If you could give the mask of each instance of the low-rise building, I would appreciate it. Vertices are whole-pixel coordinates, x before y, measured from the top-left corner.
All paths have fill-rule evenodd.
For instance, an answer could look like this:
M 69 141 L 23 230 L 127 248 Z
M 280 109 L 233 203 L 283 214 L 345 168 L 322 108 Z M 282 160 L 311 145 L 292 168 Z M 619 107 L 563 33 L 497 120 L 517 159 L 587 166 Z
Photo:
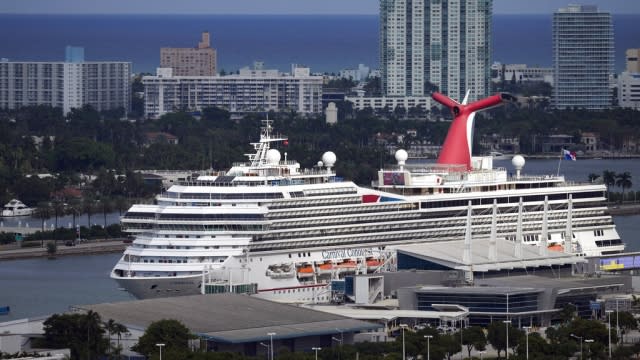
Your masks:
M 597 151 L 599 148 L 598 144 L 599 140 L 599 136 L 597 133 L 589 132 L 584 132 L 582 133 L 581 134 L 581 142 L 585 147 L 585 151 L 590 152 Z
M 175 76 L 171 69 L 159 68 L 156 76 L 146 76 L 142 79 L 145 89 L 145 116 L 149 118 L 157 118 L 169 112 L 180 111 L 198 112 L 207 107 L 219 107 L 234 113 L 242 113 L 289 110 L 307 114 L 312 113 L 322 113 L 322 77 L 311 75 L 309 68 L 296 67 L 292 74 L 281 73 L 277 70 L 267 70 L 258 65 L 253 68 L 243 68 L 236 74 L 221 76 Z
M 495 63 L 491 66 L 492 82 L 497 83 L 501 82 L 503 80 L 510 81 L 514 78 L 517 82 L 536 81 L 545 82 L 553 85 L 553 68 L 549 67 L 530 67 L 525 64 L 507 64 Z

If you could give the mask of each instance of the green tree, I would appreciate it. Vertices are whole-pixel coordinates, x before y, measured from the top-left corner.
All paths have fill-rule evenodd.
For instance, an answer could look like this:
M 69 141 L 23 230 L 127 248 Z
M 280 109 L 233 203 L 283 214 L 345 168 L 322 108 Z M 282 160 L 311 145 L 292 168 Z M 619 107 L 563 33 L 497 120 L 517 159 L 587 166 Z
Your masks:
M 451 359 L 453 355 L 457 353 L 462 351 L 462 345 L 460 342 L 460 333 L 455 333 L 451 334 L 440 335 L 437 339 L 437 346 L 441 347 L 444 351 L 446 355 L 447 359 Z
M 485 350 L 487 343 L 486 337 L 482 328 L 478 326 L 472 326 L 466 328 L 462 330 L 462 344 L 466 346 L 468 353 L 469 358 L 471 358 L 471 352 L 474 348 L 479 351 Z
M 57 251 L 57 244 L 56 246 L 55 242 L 49 241 L 50 242 L 47 242 L 46 250 L 47 248 L 47 253 L 50 259 L 55 258 L 55 255 Z
M 611 186 L 614 186 L 616 182 L 616 173 L 612 171 L 606 170 L 604 170 L 602 176 L 603 182 L 606 186 L 607 187 L 607 191 L 608 197 L 609 195 Z M 610 196 L 609 198 L 611 201 Z
M 617 328 L 618 326 L 621 330 L 621 338 L 620 340 L 623 344 L 624 342 L 623 338 L 625 334 L 631 330 L 635 330 L 638 329 L 638 323 L 635 317 L 630 312 L 626 311 L 619 311 L 615 317 L 612 317 L 612 326 Z M 619 321 L 619 324 L 616 322 Z
M 632 177 L 630 173 L 631 172 L 623 172 L 625 173 L 620 173 L 616 175 L 616 179 L 615 182 L 616 186 L 621 187 L 622 189 L 622 193 L 621 202 L 624 201 L 624 196 L 625 190 L 632 187 L 632 180 L 631 182 Z
M 180 322 L 172 319 L 164 319 L 152 323 L 148 326 L 145 332 L 136 345 L 132 349 L 137 352 L 145 355 L 150 356 L 157 351 L 156 343 L 165 343 L 165 351 L 174 351 L 189 352 L 189 340 L 197 338 L 190 333 L 189 329 Z
M 103 337 L 104 331 L 101 326 L 100 315 L 90 310 L 87 314 L 55 314 L 50 317 L 43 323 L 44 337 L 42 341 L 44 347 L 55 348 L 69 348 L 71 353 L 71 358 L 81 360 L 95 358 L 106 353 L 108 346 L 107 340 Z
M 516 347 L 519 337 L 522 336 L 522 331 L 515 328 L 510 324 L 506 324 L 502 322 L 491 322 L 487 328 L 487 340 L 498 353 L 499 359 L 501 351 L 508 351 L 506 342 L 507 338 L 507 328 L 508 326 L 509 344 L 509 348 Z

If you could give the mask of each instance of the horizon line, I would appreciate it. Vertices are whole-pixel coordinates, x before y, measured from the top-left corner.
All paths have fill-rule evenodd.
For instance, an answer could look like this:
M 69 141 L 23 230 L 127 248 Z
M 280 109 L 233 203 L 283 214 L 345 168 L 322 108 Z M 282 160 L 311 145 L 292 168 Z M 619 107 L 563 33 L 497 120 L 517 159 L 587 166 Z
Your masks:
M 321 15 L 344 16 L 379 16 L 379 13 L 334 13 L 328 12 L 306 13 L 242 13 L 238 12 L 222 13 L 183 12 L 178 13 L 162 12 L 148 13 L 130 12 L 55 12 L 44 13 L 38 12 L 9 12 L 0 12 L 0 15 L 46 15 L 50 16 L 63 15 L 102 15 L 106 16 L 117 15 L 121 16 L 134 15 L 145 15 L 154 16 L 167 15 L 180 16 L 187 15 L 191 16 L 198 15 L 204 16 L 213 15 L 227 16 L 232 15 L 269 16 L 277 15 L 286 16 L 308 16 Z M 553 15 L 553 12 L 529 12 L 525 13 L 509 12 L 498 12 L 491 15 Z M 640 15 L 640 12 L 609 12 L 614 15 Z

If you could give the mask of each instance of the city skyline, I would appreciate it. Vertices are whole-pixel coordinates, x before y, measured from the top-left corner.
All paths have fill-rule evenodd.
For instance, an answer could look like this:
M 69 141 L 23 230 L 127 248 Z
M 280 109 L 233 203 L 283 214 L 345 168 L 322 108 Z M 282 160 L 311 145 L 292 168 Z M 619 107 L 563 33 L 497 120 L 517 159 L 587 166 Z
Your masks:
M 219 0 L 213 5 L 209 0 L 185 0 L 179 3 L 169 0 L 144 1 L 140 0 L 133 2 L 129 0 L 113 0 L 107 3 L 94 0 L 59 0 L 54 3 L 47 0 L 5 0 L 0 3 L 0 14 L 184 14 L 342 14 L 356 14 L 377 15 L 379 11 L 379 0 L 350 0 L 346 2 L 338 0 L 326 0 L 322 2 L 307 0 L 272 0 L 268 2 L 260 0 L 245 0 L 237 2 Z M 640 13 L 640 2 L 631 2 L 627 0 L 597 0 L 581 1 L 559 0 L 539 0 L 534 3 L 523 0 L 494 0 L 493 14 L 551 14 L 559 8 L 564 7 L 571 3 L 577 3 L 597 5 L 601 10 L 617 14 Z

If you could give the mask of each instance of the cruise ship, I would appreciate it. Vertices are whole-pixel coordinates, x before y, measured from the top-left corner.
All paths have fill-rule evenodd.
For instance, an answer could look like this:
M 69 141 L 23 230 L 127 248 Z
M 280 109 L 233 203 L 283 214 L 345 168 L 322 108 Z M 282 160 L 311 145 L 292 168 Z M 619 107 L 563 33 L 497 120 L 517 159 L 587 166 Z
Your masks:
M 329 283 L 350 274 L 362 274 L 394 269 L 394 245 L 464 239 L 467 227 L 467 212 L 472 211 L 472 237 L 480 239 L 492 236 L 583 256 L 593 256 L 623 252 L 624 246 L 606 209 L 604 184 L 571 182 L 558 175 L 526 176 L 520 173 L 525 161 L 521 156 L 514 156 L 515 175 L 502 168 L 493 168 L 492 157 L 471 157 L 471 128 L 475 112 L 509 100 L 503 93 L 471 104 L 457 102 L 436 93 L 434 99 L 450 107 L 455 117 L 436 164 L 416 166 L 406 164 L 407 154 L 403 149 L 396 152 L 397 165 L 381 169 L 371 186 L 360 186 L 337 176 L 334 170 L 336 155 L 330 151 L 323 154 L 316 167 L 304 169 L 276 148 L 288 143 L 288 137 L 273 133 L 271 121 L 263 121 L 259 141 L 255 143 L 246 163 L 235 164 L 226 172 L 201 176 L 173 186 L 157 196 L 154 204 L 134 204 L 121 219 L 123 230 L 136 237 L 111 272 L 111 277 L 137 298 L 161 297 L 204 293 L 204 284 L 220 284 L 230 289 L 234 286 L 245 285 L 259 296 L 279 301 L 330 301 Z

